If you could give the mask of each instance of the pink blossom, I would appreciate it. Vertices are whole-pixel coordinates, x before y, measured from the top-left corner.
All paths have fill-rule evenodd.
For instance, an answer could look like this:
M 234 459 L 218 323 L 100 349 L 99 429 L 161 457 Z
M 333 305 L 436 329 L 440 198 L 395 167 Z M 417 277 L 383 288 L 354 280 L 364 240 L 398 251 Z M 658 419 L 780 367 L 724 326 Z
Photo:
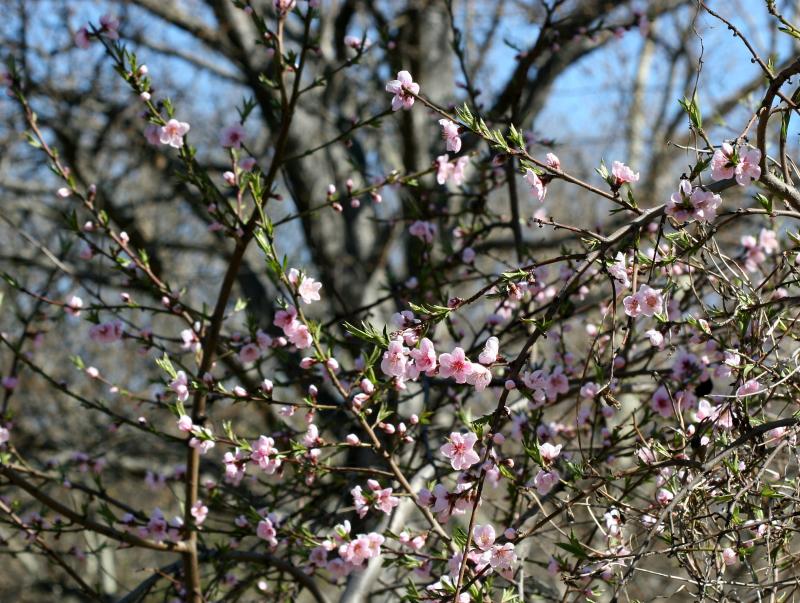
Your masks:
M 704 191 L 698 188 L 693 191 L 691 195 L 690 200 L 694 208 L 694 216 L 707 222 L 711 222 L 716 219 L 717 209 L 721 204 L 721 196 L 708 191 Z
M 175 378 L 169 384 L 169 388 L 176 393 L 176 396 L 179 401 L 184 402 L 188 399 L 189 395 L 188 380 L 184 371 L 178 371 Z
M 638 449 L 636 453 L 639 459 L 645 464 L 651 464 L 655 462 L 657 457 L 653 449 L 647 446 L 643 446 Z
M 654 289 L 642 283 L 637 294 L 639 300 L 642 314 L 646 316 L 651 316 L 662 313 L 663 309 L 663 298 L 660 290 Z
M 465 171 L 466 167 L 469 163 L 469 156 L 465 156 L 459 157 L 455 162 L 450 163 L 447 154 L 437 157 L 435 163 L 437 170 L 437 182 L 442 185 L 446 183 L 448 179 L 452 178 L 455 185 L 459 186 L 463 183 L 465 176 Z
M 185 414 L 184 414 L 179 417 L 177 424 L 180 431 L 188 433 L 194 430 L 194 426 L 191 417 Z
M 274 442 L 273 438 L 262 435 L 252 446 L 252 451 L 250 454 L 250 460 L 255 463 L 268 474 L 274 474 L 277 469 L 281 466 L 281 459 L 277 456 L 278 451 L 274 446 Z
M 225 481 L 235 486 L 239 484 L 243 478 L 246 468 L 244 461 L 245 458 L 240 450 L 236 448 L 236 453 L 226 452 L 223 457 L 223 463 L 225 467 Z
M 548 377 L 545 386 L 545 390 L 548 400 L 555 401 L 559 394 L 566 394 L 569 390 L 569 382 L 567 377 L 563 372 L 563 368 L 559 365 Z
M 191 329 L 185 329 L 181 331 L 180 336 L 183 342 L 182 347 L 184 349 L 192 349 L 193 351 L 197 351 L 201 348 L 201 343 L 196 333 Z
M 490 365 L 497 360 L 499 348 L 499 339 L 493 336 L 488 338 L 484 345 L 484 347 L 478 358 L 479 362 L 484 365 Z
M 357 51 L 365 50 L 371 46 L 372 42 L 367 38 L 363 37 L 349 36 L 345 36 L 344 41 L 345 45 Z
M 734 177 L 736 165 L 734 155 L 734 149 L 728 142 L 722 144 L 720 148 L 716 150 L 712 158 L 711 166 L 712 168 L 712 178 L 715 180 L 729 179 Z
M 295 8 L 296 4 L 296 0 L 274 0 L 274 5 L 278 12 L 284 15 L 290 12 Z
M 150 123 L 145 127 L 144 134 L 146 139 L 148 143 L 154 146 L 160 144 L 160 133 L 161 129 L 158 125 Z
M 362 487 L 357 484 L 350 492 L 353 498 L 355 510 L 359 518 L 364 518 L 367 514 L 369 510 L 369 503 L 366 497 L 364 496 Z
M 416 220 L 409 228 L 409 234 L 418 238 L 428 244 L 432 243 L 436 234 L 437 229 L 435 224 L 426 221 Z
M 625 310 L 625 314 L 633 318 L 636 318 L 642 314 L 642 311 L 640 303 L 639 297 L 635 295 L 628 295 L 623 300 L 623 305 Z
M 452 166 L 452 175 L 453 181 L 456 186 L 460 186 L 463 182 L 465 177 L 465 171 L 466 167 L 469 163 L 469 156 L 463 156 L 458 158 Z
M 660 348 L 663 346 L 664 338 L 662 333 L 654 329 L 650 329 L 645 332 L 645 334 L 648 338 L 652 346 Z
M 694 207 L 690 199 L 692 191 L 691 183 L 688 180 L 682 179 L 679 184 L 678 191 L 672 194 L 666 205 L 665 213 L 673 217 L 680 222 L 688 221 L 692 216 Z
M 74 42 L 77 47 L 85 50 L 89 48 L 91 41 L 89 35 L 88 29 L 85 27 L 81 27 L 76 33 L 74 37 Z
M 112 343 L 118 341 L 122 338 L 123 330 L 123 325 L 121 321 L 111 321 L 113 322 L 102 323 L 94 325 L 90 328 L 89 335 L 90 339 L 99 343 Z
M 386 352 L 384 352 L 381 363 L 381 368 L 384 373 L 389 376 L 401 378 L 405 377 L 407 362 L 407 357 L 408 351 L 401 340 L 397 339 L 391 341 Z
M 193 430 L 194 437 L 190 438 L 189 442 L 189 446 L 198 450 L 201 455 L 205 455 L 209 451 L 215 447 L 215 443 L 212 431 L 208 428 L 195 426 Z
M 742 385 L 737 389 L 736 394 L 739 397 L 743 397 L 755 395 L 761 393 L 763 387 L 757 379 L 749 379 Z
M 543 496 L 548 494 L 558 482 L 560 478 L 559 473 L 554 470 L 550 471 L 540 470 L 534 478 L 533 484 L 539 494 Z
M 760 161 L 762 153 L 757 149 L 747 149 L 743 146 L 736 149 L 729 143 L 723 143 L 720 148 L 716 150 L 712 158 L 712 179 L 717 180 L 729 179 L 735 177 L 737 182 L 741 186 L 745 186 L 753 180 L 758 180 L 761 175 Z
M 758 239 L 758 245 L 768 256 L 779 250 L 779 243 L 776 232 L 773 230 L 765 229 L 761 229 Z
M 628 275 L 625 255 L 621 252 L 618 252 L 615 258 L 615 263 L 608 266 L 609 274 L 626 289 L 630 287 L 631 285 Z
M 323 567 L 326 565 L 328 552 L 324 546 L 317 546 L 310 551 L 309 558 L 309 562 L 313 565 L 319 567 Z
M 547 191 L 546 186 L 539 176 L 532 169 L 527 169 L 524 178 L 530 186 L 532 191 L 540 202 L 544 201 Z
M 83 301 L 80 297 L 76 296 L 72 296 L 64 305 L 64 311 L 68 314 L 76 317 L 80 316 L 81 310 L 83 306 Z
M 515 551 L 515 547 L 513 543 L 505 543 L 505 544 L 492 547 L 490 559 L 490 565 L 495 569 L 510 569 L 517 559 Z
M 494 543 L 496 536 L 495 530 L 491 524 L 482 525 L 478 524 L 473 529 L 473 539 L 476 546 L 480 549 L 484 551 L 488 550 Z
M 359 386 L 365 394 L 370 395 L 375 392 L 375 386 L 368 378 L 363 378 L 360 383 Z M 425 341 L 425 337 L 421 343 L 421 348 Z
M 464 350 L 457 346 L 452 353 L 444 353 L 439 355 L 440 375 L 445 378 L 452 376 L 457 383 L 466 383 L 467 379 L 473 370 L 472 364 L 465 356 Z
M 319 429 L 313 422 L 307 426 L 307 431 L 303 438 L 303 443 L 306 447 L 310 448 L 314 446 L 318 443 L 319 439 Z
M 477 436 L 473 433 L 462 434 L 458 432 L 453 432 L 448 439 L 448 443 L 444 444 L 439 451 L 447 458 L 451 460 L 451 466 L 456 470 L 464 470 L 479 462 L 480 458 L 473 448 L 477 441 Z
M 190 125 L 185 122 L 180 122 L 175 119 L 170 119 L 159 131 L 159 141 L 163 144 L 167 144 L 172 147 L 177 148 L 182 148 L 184 144 L 183 138 L 190 129 Z
M 638 182 L 639 178 L 639 172 L 634 173 L 632 169 L 626 165 L 618 161 L 614 161 L 612 165 L 612 169 L 611 173 L 613 178 L 614 184 L 618 187 L 625 183 L 629 183 Z
M 380 556 L 380 548 L 384 541 L 384 537 L 376 533 L 371 533 L 367 535 L 360 534 L 348 543 L 341 545 L 339 549 L 339 555 L 343 560 L 356 566 L 359 566 L 369 559 Z
M 299 349 L 305 349 L 312 346 L 313 338 L 309 330 L 305 325 L 299 324 L 293 331 L 291 334 L 287 333 L 287 336 L 292 344 Z
M 619 510 L 612 508 L 604 514 L 604 519 L 606 524 L 606 528 L 609 534 L 615 536 L 619 534 L 620 530 L 621 518 Z
M 649 316 L 662 313 L 663 309 L 663 298 L 660 290 L 654 289 L 645 284 L 642 284 L 635 296 L 628 296 L 622 301 L 627 315 L 635 318 L 640 315 Z
M 167 523 L 160 508 L 155 508 L 147 524 L 147 532 L 154 541 L 161 542 L 166 539 L 167 533 Z
M 403 70 L 397 73 L 397 79 L 389 81 L 386 85 L 385 90 L 390 93 L 394 94 L 391 105 L 393 111 L 397 111 L 401 109 L 409 109 L 413 106 L 415 99 L 420 90 L 419 84 L 413 82 L 412 77 L 408 71 Z
M 201 525 L 205 520 L 208 514 L 208 507 L 204 505 L 202 500 L 197 500 L 192 506 L 190 512 L 195 521 L 197 525 Z
M 297 311 L 294 306 L 287 306 L 285 310 L 279 310 L 275 315 L 273 322 L 274 325 L 277 326 L 286 332 L 291 331 L 296 324 Z
M 736 564 L 738 560 L 738 555 L 735 550 L 727 546 L 722 552 L 723 561 L 726 566 L 730 566 Z
M 394 507 L 398 506 L 400 501 L 398 497 L 392 495 L 394 490 L 391 488 L 385 488 L 374 491 L 375 500 L 373 504 L 378 509 L 388 515 Z
M 600 388 L 596 383 L 592 382 L 587 382 L 581 387 L 580 392 L 580 396 L 583 398 L 594 399 L 597 395 Z
M 424 373 L 432 375 L 437 367 L 437 362 L 436 353 L 432 341 L 426 337 L 421 340 L 419 348 L 410 350 L 410 355 L 414 362 L 415 371 L 418 373 Z
M 252 342 L 247 344 L 241 348 L 238 355 L 241 362 L 245 364 L 251 363 L 256 361 L 260 356 L 261 350 L 257 344 Z
M 10 430 L 4 427 L 0 427 L 0 446 L 1 446 L 7 443 L 10 439 Z
M 119 21 L 114 15 L 106 14 L 101 16 L 99 20 L 102 28 L 102 32 L 108 39 L 113 40 L 119 39 L 118 28 L 119 30 Z
M 236 123 L 223 129 L 220 135 L 220 146 L 227 148 L 240 148 L 245 136 L 244 127 L 240 124 Z
M 276 536 L 277 536 L 277 532 L 272 521 L 268 518 L 263 518 L 257 525 L 256 534 L 258 537 L 264 540 L 272 547 L 277 547 L 278 543 Z
M 678 191 L 672 194 L 666 205 L 666 214 L 672 216 L 678 221 L 683 222 L 693 219 L 698 219 L 708 222 L 715 220 L 717 209 L 721 203 L 721 197 L 717 194 L 697 188 L 693 189 L 688 180 L 681 180 Z
M 656 496 L 656 500 L 660 506 L 666 506 L 669 502 L 673 500 L 674 494 L 664 488 L 662 488 L 657 491 Z
M 672 402 L 672 400 L 666 388 L 662 384 L 654 393 L 650 403 L 651 408 L 661 416 L 665 418 L 671 417 L 674 413 Z
M 439 185 L 444 185 L 449 178 L 451 173 L 451 167 L 449 163 L 449 158 L 447 154 L 437 156 L 435 163 L 437 170 L 436 179 Z
M 323 284 L 308 277 L 303 277 L 303 278 L 298 288 L 298 293 L 305 304 L 310 304 L 314 301 L 319 301 L 321 298 L 319 292 Z
M 539 450 L 541 457 L 544 462 L 548 464 L 553 462 L 560 454 L 562 447 L 560 444 L 555 446 L 549 443 L 544 443 L 539 446 Z
M 555 170 L 560 171 L 561 167 L 560 159 L 553 153 L 546 153 L 546 162 L 547 166 Z
M 442 126 L 442 136 L 446 143 L 446 150 L 457 153 L 461 150 L 461 140 L 459 136 L 459 128 L 457 124 L 448 119 L 440 119 L 438 123 Z
M 471 371 L 467 378 L 467 383 L 473 385 L 477 391 L 482 391 L 491 384 L 492 374 L 488 368 L 480 364 L 472 363 L 471 366 Z

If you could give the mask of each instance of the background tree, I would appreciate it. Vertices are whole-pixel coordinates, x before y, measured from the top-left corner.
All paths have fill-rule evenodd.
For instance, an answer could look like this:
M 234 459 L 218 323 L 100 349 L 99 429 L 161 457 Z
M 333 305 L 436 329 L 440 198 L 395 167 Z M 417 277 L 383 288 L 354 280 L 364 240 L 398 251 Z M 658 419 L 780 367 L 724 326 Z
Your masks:
M 651 599 L 654 591 L 690 601 L 792 597 L 797 549 L 792 537 L 797 513 L 795 248 L 800 195 L 795 189 L 797 37 L 792 2 L 732 2 L 717 10 L 692 1 L 611 2 L 573 1 L 234 2 L 230 1 L 9 2 L 0 29 L 8 66 L 2 116 L 0 263 L 5 280 L 0 326 L 2 393 L 0 533 L 9 560 L 0 577 L 2 598 L 94 600 L 504 600 Z

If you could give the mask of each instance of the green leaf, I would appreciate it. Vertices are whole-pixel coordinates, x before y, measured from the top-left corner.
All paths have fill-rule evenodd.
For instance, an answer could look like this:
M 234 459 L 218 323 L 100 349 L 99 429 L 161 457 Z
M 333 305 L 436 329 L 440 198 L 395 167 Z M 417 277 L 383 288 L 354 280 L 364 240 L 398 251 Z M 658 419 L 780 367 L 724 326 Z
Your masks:
M 163 370 L 173 379 L 177 378 L 177 374 L 166 351 L 163 356 L 155 359 L 156 364 Z
M 389 338 L 384 329 L 383 333 L 380 332 L 371 324 L 362 320 L 360 328 L 348 322 L 343 323 L 343 326 L 346 331 L 355 337 L 364 341 L 372 343 L 383 348 L 389 347 Z
M 771 195 L 768 197 L 758 192 L 754 197 L 757 202 L 770 214 L 773 212 L 773 199 Z
M 584 559 L 588 557 L 584 546 L 577 539 L 574 533 L 571 530 L 569 542 L 565 543 L 557 542 L 556 545 L 560 548 L 571 553 L 579 559 Z
M 678 101 L 682 108 L 686 111 L 693 126 L 697 129 L 702 129 L 702 118 L 696 94 L 690 100 L 685 97 Z

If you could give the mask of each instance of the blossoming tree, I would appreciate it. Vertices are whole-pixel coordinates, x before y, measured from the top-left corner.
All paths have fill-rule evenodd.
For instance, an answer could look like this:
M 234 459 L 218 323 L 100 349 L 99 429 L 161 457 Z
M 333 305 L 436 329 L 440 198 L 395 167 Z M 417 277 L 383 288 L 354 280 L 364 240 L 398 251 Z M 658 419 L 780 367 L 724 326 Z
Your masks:
M 798 230 L 800 207 L 792 119 L 798 111 L 800 60 L 782 58 L 800 32 L 776 1 L 764 2 L 758 24 L 778 41 L 770 48 L 703 2 L 600 3 L 520 2 L 536 34 L 512 59 L 507 82 L 494 79 L 496 39 L 465 36 L 475 4 L 223 0 L 206 2 L 216 30 L 180 5 L 133 0 L 131 12 L 100 15 L 70 32 L 66 64 L 80 70 L 82 57 L 93 57 L 104 89 L 67 95 L 29 34 L 29 7 L 20 6 L 18 43 L 8 46 L 5 111 L 14 165 L 2 168 L 3 216 L 0 455 L 0 525 L 9 583 L 18 564 L 60 596 L 99 601 L 488 601 L 652 599 L 653 589 L 690 600 L 787 600 L 796 595 L 798 490 Z M 632 88 L 625 156 L 594 157 L 591 169 L 552 139 L 526 131 L 558 76 L 579 59 L 633 35 L 642 45 Z M 703 59 L 684 52 L 686 39 L 707 34 L 747 55 L 745 86 L 703 111 Z M 686 60 L 687 95 L 651 114 L 643 101 L 649 59 L 665 30 L 684 36 L 670 66 Z M 172 92 L 163 57 L 177 58 L 221 85 L 210 100 Z M 231 104 L 213 129 L 201 118 L 218 99 Z M 654 142 L 647 158 L 639 143 L 647 126 L 673 143 Z M 161 45 L 136 24 L 170 26 Z M 497 2 L 489 24 L 504 22 L 508 3 Z M 350 33 L 357 15 L 371 23 L 359 37 Z M 181 50 L 181 34 L 207 48 Z M 233 100 L 221 82 L 250 94 Z M 107 112 L 95 123 L 92 110 L 105 102 Z M 14 601 L 28 596 L 1 582 Z M 229 64 L 206 60 L 216 48 Z

